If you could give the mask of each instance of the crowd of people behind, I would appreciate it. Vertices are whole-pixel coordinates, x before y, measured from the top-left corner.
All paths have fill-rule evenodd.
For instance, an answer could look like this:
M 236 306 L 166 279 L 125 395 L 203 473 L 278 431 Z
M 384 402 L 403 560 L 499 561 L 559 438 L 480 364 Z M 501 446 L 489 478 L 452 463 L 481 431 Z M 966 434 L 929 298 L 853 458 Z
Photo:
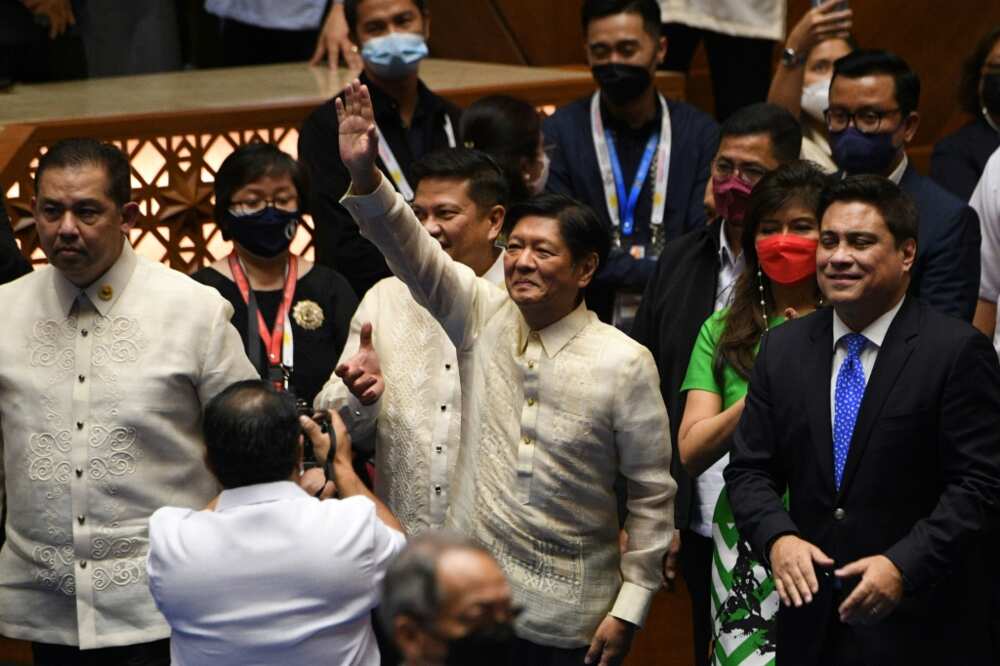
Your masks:
M 691 600 L 694 666 L 953 664 L 1000 663 L 1000 585 L 989 557 L 1000 530 L 1000 64 L 1000 26 L 987 34 L 965 65 L 960 102 L 975 119 L 935 147 L 930 178 L 918 174 L 906 154 L 919 126 L 920 79 L 900 56 L 856 45 L 846 2 L 823 1 L 790 28 L 777 73 L 720 86 L 742 51 L 750 64 L 770 33 L 727 41 L 674 0 L 583 0 L 581 20 L 597 92 L 543 118 L 523 100 L 491 95 L 461 111 L 420 82 L 430 16 L 424 0 L 336 1 L 313 54 L 357 61 L 361 76 L 302 125 L 297 160 L 270 144 L 242 145 L 222 163 L 215 181 L 214 217 L 233 252 L 189 277 L 137 255 L 126 239 L 141 214 L 131 198 L 129 160 L 115 147 L 85 138 L 60 140 L 39 159 L 33 221 L 50 266 L 32 272 L 0 219 L 0 300 L 10 319 L 0 342 L 0 507 L 0 635 L 31 641 L 35 664 L 499 664 L 621 664 L 659 589 L 682 575 Z M 721 123 L 689 104 L 665 98 L 654 86 L 656 69 L 704 37 L 722 98 Z M 289 251 L 306 211 L 315 225 L 315 263 Z M 63 5 L 24 2 L 38 12 Z

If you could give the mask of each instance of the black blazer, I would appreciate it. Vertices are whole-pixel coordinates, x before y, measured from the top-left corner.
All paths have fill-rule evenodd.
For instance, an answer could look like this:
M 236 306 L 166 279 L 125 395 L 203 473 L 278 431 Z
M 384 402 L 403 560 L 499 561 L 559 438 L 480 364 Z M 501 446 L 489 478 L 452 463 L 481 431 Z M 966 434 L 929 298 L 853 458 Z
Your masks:
M 904 172 L 899 186 L 913 198 L 919 213 L 918 250 L 909 292 L 942 312 L 970 321 L 975 311 L 979 291 L 981 235 L 978 216 L 972 208 L 928 178 L 918 174 L 911 163 Z
M 988 124 L 981 114 L 977 114 L 976 119 L 934 144 L 929 177 L 965 203 L 969 200 L 984 171 L 988 159 L 1000 145 L 1000 134 Z
M 792 532 L 817 545 L 840 566 L 869 555 L 884 554 L 898 566 L 907 584 L 902 604 L 877 626 L 853 630 L 867 664 L 980 664 L 990 660 L 989 618 L 993 567 L 986 564 L 982 532 L 995 526 L 1000 495 L 1000 368 L 990 341 L 967 324 L 907 298 L 890 327 L 871 374 L 860 409 L 840 491 L 834 489 L 831 424 L 832 310 L 827 308 L 765 334 L 753 371 L 744 413 L 739 424 L 725 477 L 739 530 L 762 559 L 777 536 Z M 815 601 L 800 609 L 782 607 L 778 615 L 778 662 L 784 665 L 817 663 L 839 604 L 857 581 L 848 581 L 837 590 L 831 577 L 823 577 Z M 785 511 L 780 497 L 788 488 L 791 508 Z
M 691 523 L 691 509 L 695 495 L 693 480 L 683 468 L 678 451 L 678 432 L 684 409 L 686 394 L 679 391 L 688 367 L 693 347 L 703 323 L 714 311 L 719 268 L 721 218 L 667 243 L 657 263 L 656 271 L 648 284 L 634 322 L 631 337 L 651 350 L 659 371 L 661 392 L 668 411 L 672 446 L 671 473 L 678 486 L 675 498 L 675 524 L 680 529 L 687 529 Z

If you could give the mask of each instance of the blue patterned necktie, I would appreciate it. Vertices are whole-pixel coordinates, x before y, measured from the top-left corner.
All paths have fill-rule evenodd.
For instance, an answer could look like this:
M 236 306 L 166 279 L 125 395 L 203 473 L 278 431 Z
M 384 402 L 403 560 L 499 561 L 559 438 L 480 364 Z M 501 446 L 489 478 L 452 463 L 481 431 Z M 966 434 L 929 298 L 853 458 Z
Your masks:
M 851 333 L 842 337 L 841 341 L 847 349 L 847 355 L 838 372 L 835 388 L 835 411 L 833 437 L 834 453 L 835 488 L 840 489 L 854 428 L 866 385 L 864 370 L 859 356 L 868 341 L 862 334 Z

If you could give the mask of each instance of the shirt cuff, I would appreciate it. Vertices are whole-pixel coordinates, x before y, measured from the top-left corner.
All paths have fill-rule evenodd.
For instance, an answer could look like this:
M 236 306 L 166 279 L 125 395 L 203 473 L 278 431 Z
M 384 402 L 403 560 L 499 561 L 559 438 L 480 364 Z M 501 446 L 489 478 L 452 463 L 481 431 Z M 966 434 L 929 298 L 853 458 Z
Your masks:
M 626 581 L 622 585 L 615 603 L 609 614 L 616 618 L 633 624 L 642 627 L 649 611 L 655 591 Z
M 396 192 L 385 177 L 381 177 L 379 184 L 371 194 L 365 195 L 354 195 L 353 190 L 353 182 L 341 199 L 340 202 L 356 220 L 367 220 L 386 216 L 391 209 L 395 202 Z

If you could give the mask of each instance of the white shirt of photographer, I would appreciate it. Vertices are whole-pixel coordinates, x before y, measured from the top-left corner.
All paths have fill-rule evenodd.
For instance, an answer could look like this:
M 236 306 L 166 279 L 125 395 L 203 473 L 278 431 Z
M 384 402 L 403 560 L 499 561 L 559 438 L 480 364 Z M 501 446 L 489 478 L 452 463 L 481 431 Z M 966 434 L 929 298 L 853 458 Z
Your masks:
M 784 36 L 787 7 L 787 0 L 659 0 L 661 11 L 661 19 L 663 23 L 678 23 L 692 27 L 732 36 L 780 41 Z
M 587 645 L 606 613 L 640 626 L 662 581 L 661 564 L 672 535 L 675 484 L 669 473 L 670 435 L 655 363 L 649 351 L 613 327 L 602 323 L 583 305 L 542 331 L 530 331 L 520 311 L 505 292 L 449 257 L 420 224 L 409 207 L 384 177 L 378 189 L 368 197 L 346 196 L 342 201 L 368 239 L 380 249 L 392 270 L 438 320 L 458 350 L 462 390 L 462 435 L 447 523 L 477 539 L 493 554 L 507 575 L 517 603 L 525 607 L 516 627 L 519 637 L 544 645 L 571 649 Z M 619 524 L 614 482 L 620 472 L 628 483 L 627 548 L 620 556 L 618 542 Z
M 373 405 L 362 405 L 338 376 L 332 375 L 314 402 L 317 409 L 337 409 L 355 442 L 375 434 L 375 492 L 387 505 L 411 536 L 432 528 L 443 528 L 451 489 L 451 479 L 459 449 L 461 430 L 461 393 L 457 354 L 454 346 L 438 322 L 415 301 L 408 288 L 395 276 L 380 281 L 366 293 L 352 319 L 350 333 L 338 364 L 345 362 L 358 352 L 361 326 L 367 322 L 373 323 L 373 345 L 378 355 L 386 387 L 383 396 Z M 502 253 L 483 277 L 503 289 L 504 283 Z
M 379 603 L 378 593 L 388 565 L 405 546 L 405 535 L 386 526 L 375 514 L 375 505 L 365 497 L 319 501 L 288 480 L 223 490 L 215 512 L 163 507 L 150 517 L 150 545 L 147 565 L 150 589 L 157 605 L 171 626 L 171 657 L 173 666 L 252 666 L 326 664 L 342 666 L 377 666 L 380 661 L 369 614 Z

